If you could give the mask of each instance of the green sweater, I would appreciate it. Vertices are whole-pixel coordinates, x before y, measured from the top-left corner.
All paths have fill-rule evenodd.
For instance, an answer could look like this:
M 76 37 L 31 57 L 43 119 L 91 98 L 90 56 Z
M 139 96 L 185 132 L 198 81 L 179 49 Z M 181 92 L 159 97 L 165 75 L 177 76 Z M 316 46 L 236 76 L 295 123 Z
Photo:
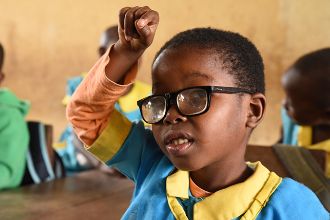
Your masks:
M 24 174 L 26 160 L 25 160 L 29 142 L 29 134 L 27 125 L 24 118 L 27 113 L 29 109 L 29 104 L 23 101 L 21 101 L 11 92 L 7 89 L 0 89 L 0 189 L 17 187 L 20 183 Z

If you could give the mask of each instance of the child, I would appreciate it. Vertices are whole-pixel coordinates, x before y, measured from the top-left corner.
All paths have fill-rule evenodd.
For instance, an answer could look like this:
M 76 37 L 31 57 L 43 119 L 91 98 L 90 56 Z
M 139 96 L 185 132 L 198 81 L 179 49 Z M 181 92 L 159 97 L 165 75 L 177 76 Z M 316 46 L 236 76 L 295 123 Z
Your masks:
M 113 170 L 101 165 L 101 164 L 88 154 L 82 152 L 81 143 L 74 133 L 72 128 L 69 124 L 62 134 L 59 142 L 55 143 L 54 146 L 61 157 L 63 161 L 68 175 L 71 175 L 84 170 L 98 167 L 105 172 L 109 172 L 112 174 L 119 174 Z M 136 105 L 136 101 L 150 94 L 151 89 L 150 85 L 137 80 L 135 83 L 130 85 L 130 88 L 124 96 L 117 100 L 115 108 L 125 115 L 130 121 L 138 121 L 142 119 L 138 106 Z M 101 35 L 98 51 L 100 58 L 105 53 L 108 47 L 118 41 L 119 38 L 118 33 L 118 26 L 114 25 L 107 28 Z M 67 93 L 62 102 L 66 106 L 72 95 L 78 86 L 85 77 L 87 73 L 84 73 L 79 76 L 75 76 L 68 80 L 67 87 Z
M 20 100 L 9 90 L 5 88 L 0 88 L 0 189 L 13 188 L 20 185 L 24 175 L 26 159 L 25 158 L 29 142 L 29 134 L 27 125 L 24 119 L 29 109 L 29 103 Z M 4 78 L 4 72 L 3 74 L 2 69 L 4 58 L 4 49 L 0 43 L 0 85 Z
M 120 22 L 119 39 L 95 65 L 75 92 L 67 109 L 67 115 L 79 137 L 85 142 L 87 149 L 107 164 L 115 167 L 135 182 L 135 191 L 130 205 L 122 219 L 291 219 L 329 219 L 329 215 L 312 192 L 302 185 L 290 179 L 282 179 L 258 163 L 246 163 L 244 159 L 245 149 L 251 132 L 259 123 L 263 117 L 265 106 L 263 65 L 262 60 L 254 45 L 245 38 L 237 34 L 208 28 L 193 29 L 178 34 L 163 46 L 157 54 L 152 66 L 153 95 L 145 98 L 138 102 L 144 120 L 152 125 L 152 130 L 146 129 L 142 123 L 131 123 L 114 110 L 115 101 L 126 91 L 136 75 L 137 61 L 147 47 L 152 43 L 159 19 L 158 13 L 147 7 L 125 8 L 121 9 L 119 17 Z
M 286 144 L 303 146 L 310 149 L 318 149 L 327 151 L 325 172 L 328 178 L 330 178 L 330 86 L 330 48 L 324 48 L 307 54 L 298 59 L 286 72 L 282 79 L 282 84 L 286 94 L 286 97 L 284 103 L 284 110 L 282 110 L 283 134 L 283 143 Z

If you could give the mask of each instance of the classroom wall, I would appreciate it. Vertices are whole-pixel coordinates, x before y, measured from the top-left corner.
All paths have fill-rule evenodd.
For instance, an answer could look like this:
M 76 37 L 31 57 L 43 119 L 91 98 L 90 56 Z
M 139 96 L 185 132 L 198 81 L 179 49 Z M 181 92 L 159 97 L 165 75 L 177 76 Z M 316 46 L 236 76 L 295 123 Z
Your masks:
M 280 79 L 283 71 L 298 57 L 304 53 L 326 46 L 330 46 L 330 1 L 326 0 L 274 0 L 268 1 L 260 0 L 248 1 L 240 0 L 236 1 L 226 0 L 172 0 L 164 1 L 150 0 L 146 1 L 118 0 L 114 1 L 104 0 L 91 1 L 67 0 L 48 1 L 44 0 L 0 0 L 1 9 L 0 18 L 0 39 L 6 50 L 6 58 L 4 67 L 7 77 L 4 85 L 10 88 L 21 98 L 30 100 L 32 105 L 27 119 L 34 120 L 41 120 L 54 126 L 54 136 L 56 140 L 67 123 L 65 117 L 65 109 L 60 102 L 65 93 L 65 85 L 68 78 L 89 70 L 97 58 L 97 49 L 100 33 L 108 26 L 116 23 L 119 9 L 124 6 L 147 5 L 160 12 L 160 23 L 154 43 L 145 54 L 138 78 L 146 82 L 150 82 L 150 66 L 153 56 L 163 43 L 176 33 L 189 28 L 210 26 L 241 33 L 253 41 L 259 49 L 264 59 L 266 70 L 267 98 L 268 102 L 266 115 L 263 122 L 255 131 L 250 143 L 270 145 L 278 139 L 280 127 L 280 110 L 283 94 L 280 84 Z

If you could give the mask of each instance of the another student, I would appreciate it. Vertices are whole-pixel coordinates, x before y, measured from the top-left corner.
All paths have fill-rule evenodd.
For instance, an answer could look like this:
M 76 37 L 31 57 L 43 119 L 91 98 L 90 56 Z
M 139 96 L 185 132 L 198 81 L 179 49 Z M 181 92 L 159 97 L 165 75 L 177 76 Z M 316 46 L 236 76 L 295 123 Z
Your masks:
M 26 161 L 25 159 L 29 141 L 29 134 L 26 122 L 25 121 L 25 117 L 29 109 L 29 105 L 27 102 L 19 100 L 8 88 L 0 88 L 0 189 L 13 188 L 20 185 L 24 174 Z M 4 59 L 4 49 L 0 43 L 0 85 L 4 78 L 4 74 L 2 70 Z
M 108 165 L 114 166 L 135 182 L 135 191 L 130 205 L 122 219 L 275 219 L 329 219 L 329 214 L 309 189 L 289 178 L 282 179 L 259 163 L 246 163 L 244 159 L 246 146 L 252 131 L 260 122 L 263 116 L 265 107 L 263 63 L 260 54 L 250 41 L 238 34 L 209 28 L 199 28 L 181 32 L 165 44 L 156 55 L 152 68 L 153 95 L 140 100 L 138 104 L 145 122 L 152 124 L 152 130 L 146 129 L 142 123 L 132 123 L 114 109 L 115 102 L 128 88 L 135 78 L 138 59 L 152 43 L 159 20 L 158 13 L 147 7 L 125 7 L 120 12 L 120 19 L 119 39 L 95 65 L 73 95 L 67 109 L 67 115 L 78 135 L 86 145 L 87 149 Z
M 124 96 L 120 97 L 117 101 L 115 108 L 122 113 L 131 121 L 138 121 L 142 119 L 138 106 L 136 105 L 136 101 L 150 94 L 151 90 L 151 86 L 145 83 L 135 79 L 134 84 L 130 85 L 127 91 Z M 98 49 L 98 53 L 100 57 L 105 53 L 108 47 L 118 41 L 119 38 L 118 33 L 118 25 L 114 25 L 109 27 L 101 34 L 99 47 Z M 63 104 L 66 105 L 70 100 L 72 95 L 78 86 L 85 77 L 87 73 L 83 73 L 79 76 L 73 77 L 68 80 L 67 87 L 67 94 L 63 100 Z
M 59 142 L 54 145 L 63 160 L 68 174 L 73 174 L 80 171 L 96 167 L 101 166 L 103 171 L 108 171 L 114 174 L 113 170 L 108 170 L 100 164 L 92 157 L 88 154 L 82 152 L 82 144 L 74 133 L 71 125 L 69 125 L 62 134 Z M 131 121 L 138 121 L 142 119 L 138 106 L 136 105 L 136 101 L 150 94 L 151 90 L 151 86 L 141 81 L 135 81 L 135 83 L 130 85 L 130 86 L 126 93 L 116 101 L 116 109 L 122 113 Z M 100 58 L 105 53 L 108 47 L 118 41 L 118 26 L 114 25 L 107 28 L 101 35 L 98 51 Z M 83 73 L 79 76 L 75 76 L 68 80 L 67 85 L 65 98 L 63 100 L 63 104 L 66 105 L 70 100 L 72 95 L 78 86 L 85 77 L 87 73 Z
M 330 85 L 330 48 L 324 48 L 304 55 L 294 62 L 292 66 L 287 70 L 282 79 L 282 84 L 286 95 L 282 112 L 283 136 L 282 140 L 284 144 L 304 146 L 309 149 L 318 149 L 327 151 L 326 164 L 326 174 L 330 179 Z

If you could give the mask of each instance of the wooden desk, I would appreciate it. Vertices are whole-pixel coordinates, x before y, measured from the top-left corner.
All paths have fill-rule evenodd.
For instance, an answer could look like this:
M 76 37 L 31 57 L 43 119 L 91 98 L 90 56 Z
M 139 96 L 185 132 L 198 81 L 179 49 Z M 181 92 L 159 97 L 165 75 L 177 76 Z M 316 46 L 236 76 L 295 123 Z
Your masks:
M 132 194 L 134 185 L 130 180 L 122 178 L 114 177 L 104 174 L 99 171 L 86 171 L 75 176 L 44 183 L 37 185 L 32 185 L 12 190 L 0 191 L 0 220 L 35 220 L 42 219 L 50 220 L 54 219 L 59 220 L 76 219 L 80 220 L 87 219 L 97 220 L 104 219 L 119 219 L 127 208 Z

